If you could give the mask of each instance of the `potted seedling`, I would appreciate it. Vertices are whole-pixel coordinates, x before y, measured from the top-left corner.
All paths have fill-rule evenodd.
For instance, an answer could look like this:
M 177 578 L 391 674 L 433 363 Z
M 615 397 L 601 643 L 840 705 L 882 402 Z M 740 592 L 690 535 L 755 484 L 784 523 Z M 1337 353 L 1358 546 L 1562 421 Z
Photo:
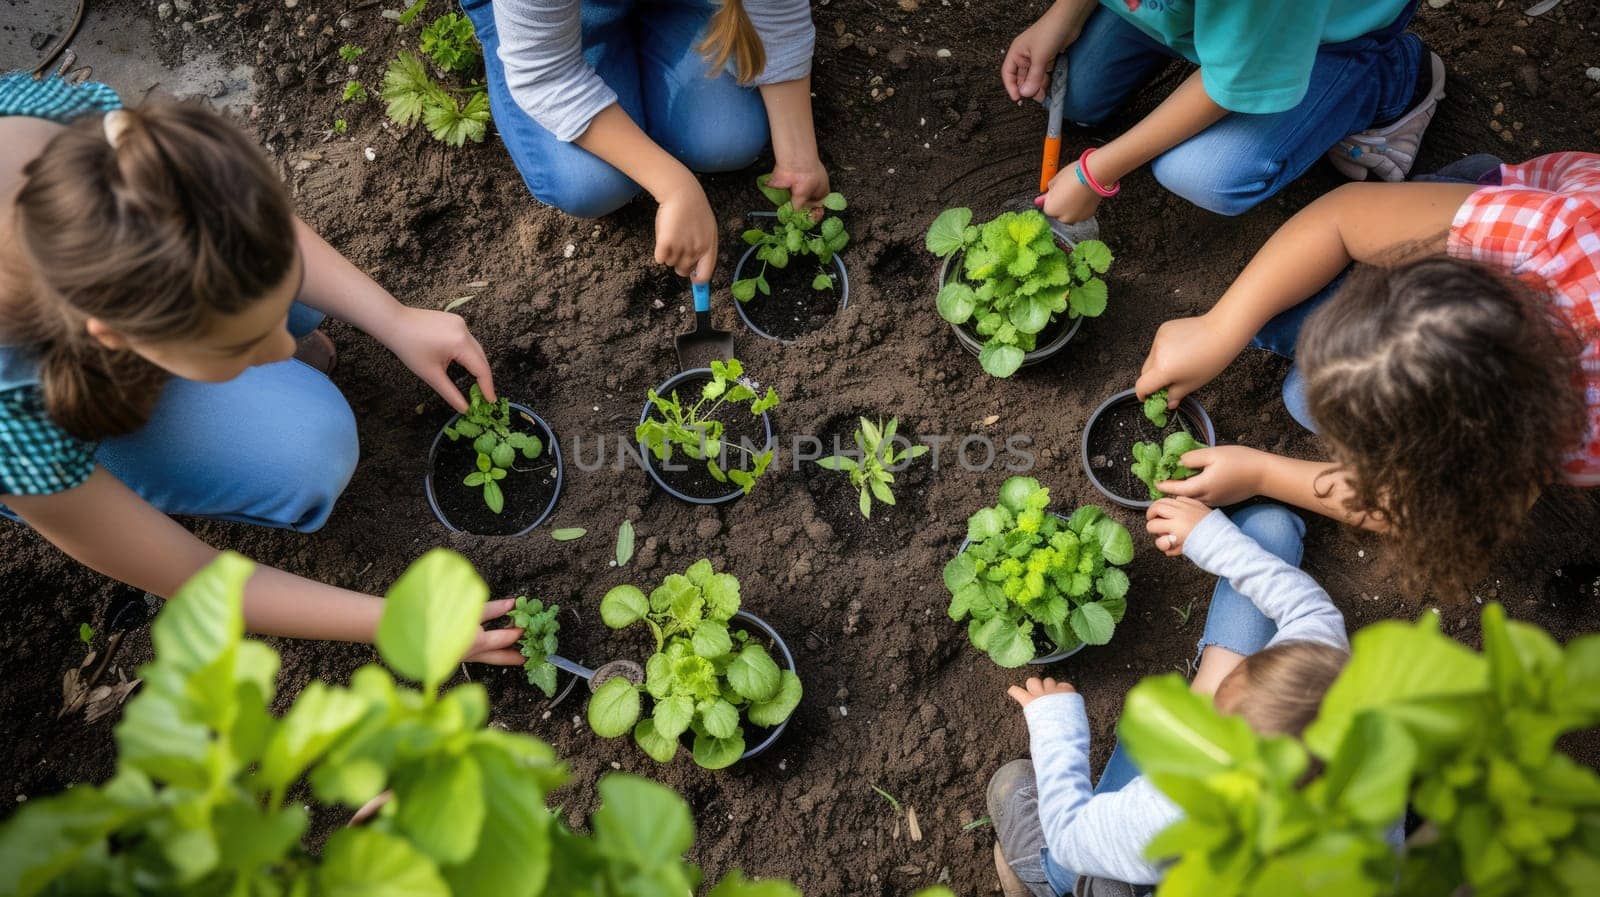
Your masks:
M 488 403 L 476 383 L 470 389 L 469 410 L 452 418 L 439 432 L 430 449 L 425 487 L 431 507 L 438 519 L 452 531 L 483 535 L 523 535 L 542 523 L 553 512 L 562 486 L 562 465 L 559 445 L 551 428 L 529 408 L 509 402 L 505 397 Z
M 925 237 L 928 250 L 944 260 L 939 271 L 937 305 L 940 315 L 952 325 L 961 344 L 978 357 L 984 370 L 994 377 L 1009 377 L 1021 367 L 1041 362 L 1063 348 L 1086 318 L 1101 316 L 1107 304 L 1107 288 L 1100 276 L 1108 270 L 1114 257 L 1103 242 L 1089 239 L 1074 244 L 1054 232 L 1049 221 L 1040 211 L 1005 212 L 985 224 L 973 226 L 971 209 L 955 207 L 940 214 Z
M 620 676 L 605 680 L 591 697 L 587 714 L 591 728 L 601 737 L 614 738 L 631 733 L 637 745 L 659 763 L 671 762 L 682 743 L 687 745 L 695 762 L 706 769 L 721 769 L 760 753 L 775 743 L 803 695 L 791 653 L 776 631 L 756 616 L 740 610 L 739 581 L 730 574 L 715 572 L 709 560 L 701 559 L 682 574 L 671 574 L 647 596 L 637 587 L 620 584 L 602 598 L 601 617 L 609 628 L 620 630 L 642 622 L 652 633 L 654 650 L 645 665 L 645 682 L 639 686 Z M 643 715 L 642 698 L 651 700 L 649 715 Z
M 1083 466 L 1093 486 L 1114 503 L 1134 509 L 1146 508 L 1163 495 L 1155 485 L 1168 480 L 1181 480 L 1197 472 L 1179 463 L 1186 452 L 1216 444 L 1215 429 L 1207 413 L 1192 396 L 1185 396 L 1176 409 L 1170 410 L 1167 390 L 1159 391 L 1141 402 L 1132 389 L 1112 395 L 1093 412 L 1086 426 L 1080 454 Z
M 776 208 L 776 212 L 752 212 L 751 218 L 767 219 L 769 226 L 746 229 L 741 238 L 749 246 L 735 268 L 732 290 L 739 316 L 752 331 L 765 338 L 785 341 L 814 330 L 848 304 L 849 290 L 848 274 L 838 253 L 850 242 L 841 218 L 826 213 L 816 221 L 809 210 L 794 209 L 788 190 L 767 186 L 768 174 L 757 180 L 758 188 Z M 848 205 L 843 195 L 833 191 L 821 200 L 825 212 L 843 211 Z
M 1079 651 L 1085 644 L 1106 645 L 1125 612 L 1129 578 L 1120 567 L 1131 561 L 1135 550 L 1128 531 L 1096 506 L 1082 506 L 1069 518 L 1048 512 L 1049 490 L 1030 477 L 1011 477 L 1001 487 L 998 505 L 980 510 L 969 518 L 967 538 L 958 554 L 944 567 L 944 581 L 952 596 L 948 611 L 953 621 L 968 621 L 968 634 L 973 645 L 1004 668 L 1054 662 Z
M 550 659 L 558 653 L 560 624 L 559 620 L 560 606 L 552 603 L 547 607 L 540 599 L 518 596 L 509 615 L 511 625 L 524 631 L 516 646 L 525 658 L 524 671 L 528 682 L 556 702 L 563 699 L 576 683 L 577 678 L 570 675 L 558 698 L 557 693 L 559 669 Z
M 898 418 L 892 418 L 885 427 L 880 419 L 877 423 L 861 416 L 853 439 L 860 454 L 859 459 L 843 455 L 835 455 L 817 460 L 816 464 L 824 469 L 848 473 L 850 485 L 859 492 L 859 509 L 862 517 L 870 519 L 874 499 L 890 507 L 896 504 L 892 489 L 895 478 L 893 471 L 902 469 L 905 465 L 930 451 L 927 445 L 910 445 L 903 449 L 897 448 L 895 441 L 899 424 Z
M 700 504 L 725 503 L 748 493 L 773 460 L 775 439 L 767 412 L 781 401 L 771 386 L 761 395 L 760 384 L 744 376 L 743 364 L 736 359 L 712 362 L 710 367 L 682 372 L 647 393 L 647 401 L 635 433 L 648 474 L 663 490 L 684 501 Z

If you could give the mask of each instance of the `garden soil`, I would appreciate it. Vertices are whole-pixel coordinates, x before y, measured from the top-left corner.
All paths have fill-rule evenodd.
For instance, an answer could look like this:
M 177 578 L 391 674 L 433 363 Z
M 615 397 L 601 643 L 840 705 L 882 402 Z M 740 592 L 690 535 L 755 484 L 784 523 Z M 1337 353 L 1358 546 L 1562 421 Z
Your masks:
M 770 621 L 794 648 L 806 695 L 782 742 L 757 760 L 714 774 L 680 760 L 659 768 L 628 741 L 599 741 L 581 723 L 583 689 L 554 708 L 514 670 L 469 669 L 491 692 L 493 724 L 548 739 L 571 764 L 571 784 L 552 800 L 577 824 L 594 808 L 596 777 L 621 768 L 673 785 L 692 803 L 700 831 L 692 855 L 713 876 L 732 868 L 793 879 L 809 895 L 900 895 L 945 879 L 963 896 L 996 893 L 982 793 L 990 772 L 1029 750 L 1022 716 L 1003 694 L 1023 674 L 994 667 L 947 617 L 940 569 L 962 540 L 966 515 L 996 498 L 1009 435 L 1029 436 L 1037 475 L 1063 512 L 1097 499 L 1077 460 L 1086 415 L 1107 395 L 1130 386 L 1159 323 L 1206 309 L 1279 223 L 1340 180 L 1325 163 L 1248 215 L 1226 220 L 1188 205 L 1139 172 L 1101 210 L 1100 225 L 1116 255 L 1109 308 L 1056 357 L 1005 382 L 986 377 L 934 311 L 935 260 L 922 249 L 924 228 L 943 207 L 966 204 L 987 215 L 1027 192 L 1036 174 L 1044 111 L 1005 100 L 997 72 L 1006 43 L 1043 7 L 949 0 L 820 0 L 815 73 L 816 121 L 834 185 L 851 200 L 850 303 L 829 325 L 786 346 L 740 332 L 739 353 L 754 376 L 783 394 L 774 416 L 786 449 L 752 495 L 724 507 L 692 507 L 663 495 L 636 466 L 594 469 L 596 437 L 626 443 L 646 390 L 674 372 L 673 337 L 691 319 L 681 282 L 651 261 L 654 206 L 640 201 L 600 221 L 579 221 L 532 203 L 497 138 L 456 151 L 384 124 L 380 102 L 342 106 L 341 42 L 369 47 L 355 73 L 375 94 L 386 62 L 405 41 L 377 4 L 308 0 L 240 4 L 193 0 L 161 19 L 153 1 L 117 7 L 155 25 L 157 56 L 172 69 L 203 54 L 254 67 L 255 104 L 244 110 L 244 124 L 270 150 L 307 220 L 405 302 L 439 309 L 454 299 L 492 358 L 498 391 L 533 406 L 565 438 L 566 486 L 552 521 L 517 541 L 449 535 L 431 516 L 421 488 L 427 447 L 449 410 L 375 341 L 341 324 L 329 327 L 344 356 L 335 377 L 357 414 L 364 459 L 327 527 L 310 535 L 198 522 L 200 537 L 308 577 L 377 594 L 426 549 L 443 544 L 468 555 L 499 595 L 532 594 L 564 604 L 564 651 L 587 661 L 605 660 L 596 604 L 609 587 L 627 581 L 647 588 L 702 556 L 741 578 L 745 606 Z M 1449 91 L 1422 151 L 1422 171 L 1484 149 L 1516 160 L 1545 151 L 1600 147 L 1600 85 L 1583 74 L 1600 63 L 1600 2 L 1572 0 L 1533 20 L 1514 2 L 1459 0 L 1422 11 L 1415 27 L 1450 66 Z M 56 718 L 63 674 L 80 662 L 79 622 L 102 628 L 111 588 L 25 529 L 0 531 L 0 587 L 14 616 L 0 637 L 0 789 L 15 803 L 112 772 L 115 713 L 94 723 Z M 1542 499 L 1524 543 L 1466 596 L 1404 593 L 1383 540 L 1310 520 L 1305 562 L 1356 626 L 1438 612 L 1448 633 L 1476 643 L 1481 605 L 1491 599 L 1564 639 L 1600 627 L 1600 504 L 1559 490 Z M 938 471 L 900 507 L 874 509 L 898 539 L 883 547 L 819 509 L 805 475 L 793 472 L 789 440 L 859 411 L 901 415 L 921 435 L 982 433 L 1003 446 L 992 470 L 964 471 L 946 444 Z M 1138 514 L 1110 510 L 1140 536 L 1127 615 L 1109 646 L 1088 649 L 1049 670 L 1086 694 L 1097 768 L 1107 757 L 1123 696 L 1142 676 L 1187 670 L 1212 581 L 1185 561 L 1164 558 L 1143 536 Z M 1199 394 L 1225 441 L 1312 458 L 1320 449 L 1286 414 L 1278 393 L 1287 363 L 1252 352 Z M 762 206 L 752 170 L 704 179 L 724 226 L 717 310 L 720 327 L 739 328 L 726 288 L 746 210 Z M 375 655 L 370 647 L 282 642 L 281 703 L 314 678 L 342 682 Z M 1092 132 L 1068 129 L 1068 155 L 1117 133 L 1177 82 L 1174 66 L 1124 114 Z M 614 532 L 632 519 L 640 547 L 627 567 L 613 568 Z M 1600 763 L 1600 733 L 1568 739 L 1582 762 Z M 149 658 L 147 630 L 133 636 L 123 663 Z M 874 786 L 917 813 L 921 840 Z M 557 544 L 549 528 L 578 526 L 589 535 Z M 348 119 L 348 136 L 331 136 L 334 119 Z M 340 821 L 324 813 L 317 834 Z

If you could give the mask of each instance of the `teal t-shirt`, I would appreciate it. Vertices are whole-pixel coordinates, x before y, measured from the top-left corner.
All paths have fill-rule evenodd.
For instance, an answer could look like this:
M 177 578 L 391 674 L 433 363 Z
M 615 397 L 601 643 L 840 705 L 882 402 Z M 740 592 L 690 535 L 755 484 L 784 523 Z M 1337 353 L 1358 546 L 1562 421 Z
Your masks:
M 1407 6 L 1407 0 L 1102 0 L 1100 4 L 1200 67 L 1206 92 L 1216 103 L 1233 112 L 1268 114 L 1286 111 L 1298 105 L 1308 91 L 1310 74 L 1319 45 L 1347 41 L 1391 25 Z

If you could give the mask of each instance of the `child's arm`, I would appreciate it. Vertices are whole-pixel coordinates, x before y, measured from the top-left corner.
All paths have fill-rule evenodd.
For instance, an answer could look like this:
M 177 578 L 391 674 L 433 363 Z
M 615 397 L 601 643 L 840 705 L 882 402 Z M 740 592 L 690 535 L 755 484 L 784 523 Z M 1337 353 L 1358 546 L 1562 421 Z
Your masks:
M 1226 515 L 1191 499 L 1167 498 L 1156 501 L 1147 512 L 1147 529 L 1157 536 L 1157 545 L 1170 555 L 1176 549 L 1206 572 L 1226 578 L 1232 587 L 1250 599 L 1278 628 L 1272 643 L 1292 640 L 1313 641 L 1349 650 L 1349 642 L 1343 617 L 1326 592 L 1308 573 L 1272 554 L 1240 530 Z
M 1143 850 L 1160 831 L 1178 818 L 1178 810 L 1165 798 L 1137 780 L 1118 792 L 1094 796 L 1089 777 L 1089 728 L 1082 698 L 1063 683 L 1054 690 L 1031 679 L 1026 689 L 1014 686 L 1009 694 L 1022 705 L 1028 725 L 1041 825 L 1053 861 L 1076 872 L 1136 884 L 1154 884 L 1161 880 L 1160 870 L 1145 859 Z
M 1328 517 L 1358 528 L 1379 532 L 1387 531 L 1387 521 L 1381 514 L 1348 510 L 1346 503 L 1353 493 L 1347 474 L 1330 461 L 1294 459 L 1243 446 L 1218 446 L 1188 452 L 1179 460 L 1183 465 L 1200 471 L 1187 479 L 1159 483 L 1158 488 L 1168 495 L 1195 499 L 1209 506 L 1218 507 L 1229 505 L 1257 496 L 1265 497 Z
M 389 348 L 407 367 L 445 399 L 457 411 L 466 411 L 468 403 L 449 376 L 450 363 L 458 363 L 476 378 L 486 397 L 493 401 L 495 394 L 491 372 L 485 353 L 460 316 L 436 310 L 406 306 L 341 255 L 304 222 L 295 221 L 305 272 L 300 300 L 311 307 L 356 326 Z
M 1212 309 L 1203 315 L 1166 322 L 1158 331 L 1135 388 L 1141 398 L 1166 387 L 1171 407 L 1220 373 L 1272 317 L 1315 295 L 1353 261 L 1376 263 L 1392 258 L 1396 249 L 1413 248 L 1419 252 L 1442 252 L 1453 218 L 1465 199 L 1478 188 L 1474 185 L 1438 183 L 1346 184 L 1313 202 L 1283 225 L 1265 244 Z
M 799 79 L 762 85 L 759 89 L 767 110 L 775 163 L 769 186 L 790 190 L 796 208 L 812 208 L 817 206 L 830 190 L 829 176 L 820 159 L 812 114 L 811 79 L 808 74 Z
M 64 492 L 41 496 L 4 496 L 3 501 L 45 538 L 79 562 L 111 578 L 163 597 L 171 597 L 180 585 L 219 554 L 165 514 L 160 513 L 103 468 L 96 468 L 84 484 Z M 299 577 L 267 566 L 259 566 L 246 587 L 244 614 L 247 629 L 258 634 L 365 643 L 373 641 L 383 604 L 378 598 Z M 500 665 L 523 663 L 523 657 L 514 647 L 520 629 L 481 631 L 465 659 Z M 485 621 L 506 614 L 510 601 L 491 601 L 485 610 Z
M 1013 40 L 1002 63 L 1002 81 L 1012 101 L 1030 98 L 1042 100 L 1045 96 L 1046 82 L 1058 56 L 1080 36 L 1083 27 L 1098 5 L 1097 0 L 1057 0 L 1042 16 Z

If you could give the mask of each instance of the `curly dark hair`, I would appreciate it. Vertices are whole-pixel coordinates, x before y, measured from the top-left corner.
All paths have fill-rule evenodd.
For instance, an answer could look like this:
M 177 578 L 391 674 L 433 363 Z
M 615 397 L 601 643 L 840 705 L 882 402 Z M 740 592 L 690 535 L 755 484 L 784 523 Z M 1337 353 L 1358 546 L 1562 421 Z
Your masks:
M 1540 490 L 1559 479 L 1563 457 L 1585 436 L 1587 417 L 1577 335 L 1540 297 L 1507 274 L 1476 263 L 1443 256 L 1432 256 L 1388 266 L 1358 266 L 1336 295 L 1310 316 L 1300 335 L 1296 358 L 1306 382 L 1311 415 L 1354 490 L 1345 509 L 1378 516 L 1398 542 L 1408 588 L 1459 593 L 1486 574 L 1497 553 L 1519 535 Z

